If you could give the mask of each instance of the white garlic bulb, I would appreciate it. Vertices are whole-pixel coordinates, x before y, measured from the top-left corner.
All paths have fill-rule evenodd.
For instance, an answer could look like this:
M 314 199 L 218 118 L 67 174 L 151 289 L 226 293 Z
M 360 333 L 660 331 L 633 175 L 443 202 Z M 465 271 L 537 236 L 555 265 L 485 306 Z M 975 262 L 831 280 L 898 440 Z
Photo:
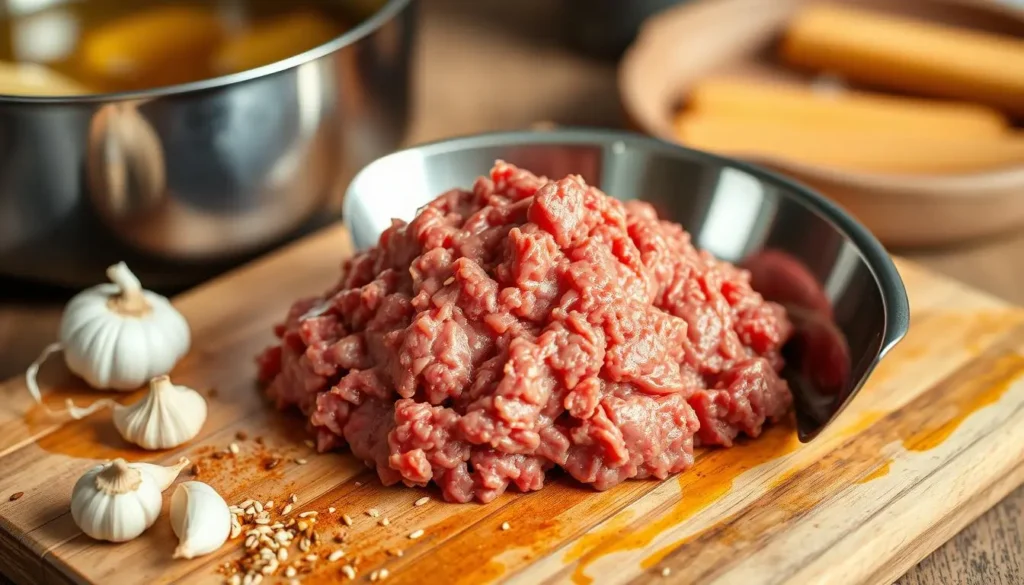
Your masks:
M 67 367 L 96 389 L 134 390 L 154 377 L 167 374 L 188 351 L 191 340 L 188 323 L 167 298 L 142 288 L 139 281 L 122 261 L 108 268 L 107 275 L 111 282 L 92 287 L 79 293 L 68 302 L 63 314 L 60 329 L 60 342 L 49 345 L 26 372 L 26 384 L 37 403 L 41 404 L 41 395 L 36 380 L 39 367 L 53 353 L 63 350 Z
M 232 515 L 224 499 L 210 485 L 197 481 L 187 481 L 178 485 L 172 495 L 170 505 L 170 517 L 172 529 L 180 541 L 173 554 L 173 558 L 189 559 L 210 553 L 221 547 L 226 541 L 230 533 Z
M 123 542 L 137 537 L 154 523 L 160 513 L 162 502 L 161 494 L 174 480 L 189 461 L 182 457 L 177 464 L 167 467 L 142 463 L 128 463 L 120 458 L 109 463 L 96 466 L 85 473 L 75 484 L 71 498 L 71 514 L 76 525 L 87 535 L 95 539 L 116 542 Z
M 167 375 L 151 379 L 149 391 L 143 399 L 129 406 L 115 405 L 113 412 L 113 422 L 124 439 L 146 449 L 167 449 L 176 447 L 194 438 L 200 431 L 207 417 L 207 403 L 201 394 L 190 388 L 173 384 Z

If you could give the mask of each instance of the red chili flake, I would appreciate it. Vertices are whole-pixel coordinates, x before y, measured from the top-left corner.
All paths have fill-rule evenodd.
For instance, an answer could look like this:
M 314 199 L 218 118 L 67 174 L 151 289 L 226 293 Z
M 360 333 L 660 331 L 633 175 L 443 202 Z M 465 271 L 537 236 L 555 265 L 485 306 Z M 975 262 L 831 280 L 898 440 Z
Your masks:
M 245 441 L 248 437 L 247 433 L 244 431 L 238 431 L 236 434 L 236 438 L 241 441 Z
M 9 501 L 15 501 L 21 498 L 24 494 L 25 493 L 20 491 L 14 493 L 9 497 Z

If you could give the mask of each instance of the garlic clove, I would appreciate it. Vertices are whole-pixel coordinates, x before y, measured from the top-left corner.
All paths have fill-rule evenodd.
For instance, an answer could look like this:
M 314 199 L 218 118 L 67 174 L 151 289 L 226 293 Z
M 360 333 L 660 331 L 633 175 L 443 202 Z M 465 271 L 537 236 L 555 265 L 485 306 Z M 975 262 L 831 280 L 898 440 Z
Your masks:
M 227 540 L 231 527 L 231 513 L 224 499 L 210 485 L 197 481 L 187 481 L 178 485 L 172 495 L 170 505 L 170 517 L 172 529 L 179 539 L 179 543 L 173 554 L 173 558 L 190 559 L 210 553 L 221 547 Z
M 200 431 L 207 417 L 207 405 L 204 397 L 193 389 L 173 384 L 167 375 L 152 378 L 149 391 L 143 399 L 129 406 L 114 406 L 113 420 L 116 427 L 124 439 L 146 449 L 167 449 L 176 447 L 194 438 Z
M 140 462 L 131 464 L 132 466 L 149 475 L 155 482 L 160 492 L 165 491 L 174 481 L 183 469 L 189 465 L 190 461 L 186 457 L 181 457 L 176 464 L 169 466 L 163 466 Z
M 155 522 L 161 511 L 162 499 L 161 493 L 188 462 L 184 457 L 175 465 L 168 468 L 149 464 L 129 463 L 119 458 L 109 463 L 98 465 L 87 471 L 76 483 L 72 491 L 70 508 L 73 521 L 85 534 L 95 539 L 113 542 L 124 542 L 140 535 Z M 175 475 L 167 482 L 167 477 L 171 472 Z

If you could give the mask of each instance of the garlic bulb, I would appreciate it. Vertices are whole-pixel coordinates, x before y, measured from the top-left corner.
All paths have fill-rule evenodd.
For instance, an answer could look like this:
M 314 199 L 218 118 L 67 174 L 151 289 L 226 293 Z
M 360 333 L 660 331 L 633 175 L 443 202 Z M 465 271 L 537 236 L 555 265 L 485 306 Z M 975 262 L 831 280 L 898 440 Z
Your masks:
M 155 376 L 167 374 L 187 352 L 190 346 L 190 331 L 187 322 L 165 297 L 142 289 L 139 281 L 122 261 L 108 268 L 107 275 L 111 283 L 97 285 L 79 293 L 68 302 L 63 314 L 60 329 L 60 342 L 49 345 L 26 372 L 26 384 L 35 401 L 41 405 L 41 395 L 36 380 L 39 367 L 53 353 L 63 350 L 67 367 L 96 389 L 134 390 Z
M 198 481 L 187 481 L 178 485 L 172 495 L 170 505 L 170 518 L 173 531 L 179 539 L 179 544 L 173 554 L 173 558 L 189 559 L 210 553 L 218 549 L 227 541 L 231 528 L 231 513 L 224 499 L 209 485 Z
M 119 458 L 110 463 L 99 465 L 86 472 L 75 484 L 71 498 L 71 514 L 76 525 L 87 535 L 95 539 L 116 542 L 123 542 L 135 538 L 152 525 L 160 514 L 162 502 L 161 494 L 174 480 L 189 461 L 182 457 L 176 465 L 168 467 L 142 463 L 129 463 Z
M 207 404 L 202 395 L 190 388 L 173 384 L 167 375 L 157 377 L 150 381 L 150 390 L 143 399 L 129 406 L 115 405 L 113 413 L 113 422 L 124 439 L 146 449 L 167 449 L 179 446 L 195 437 L 203 426 L 207 415 Z

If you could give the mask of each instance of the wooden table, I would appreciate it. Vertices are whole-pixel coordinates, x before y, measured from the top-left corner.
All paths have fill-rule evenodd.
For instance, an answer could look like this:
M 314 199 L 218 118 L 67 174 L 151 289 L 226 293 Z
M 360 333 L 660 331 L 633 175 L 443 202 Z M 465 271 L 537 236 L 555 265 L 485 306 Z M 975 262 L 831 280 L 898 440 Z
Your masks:
M 566 50 L 558 41 L 558 24 L 549 12 L 555 3 L 545 0 L 522 0 L 518 2 L 475 2 L 471 0 L 432 0 L 423 3 L 421 45 L 417 58 L 414 121 L 409 140 L 415 142 L 487 130 L 521 128 L 539 121 L 598 126 L 621 126 L 623 122 L 616 95 L 614 63 L 596 62 Z M 898 585 L 950 585 L 958 583 L 1009 585 L 1024 583 L 1024 490 L 1022 486 L 900 579 Z M 1024 255 L 1024 233 L 949 250 L 898 250 L 894 252 L 1019 304 L 1024 304 L 1024 275 L 1016 268 Z M 17 376 L 56 333 L 61 301 L 31 288 L 4 285 L 0 285 L 0 377 Z

